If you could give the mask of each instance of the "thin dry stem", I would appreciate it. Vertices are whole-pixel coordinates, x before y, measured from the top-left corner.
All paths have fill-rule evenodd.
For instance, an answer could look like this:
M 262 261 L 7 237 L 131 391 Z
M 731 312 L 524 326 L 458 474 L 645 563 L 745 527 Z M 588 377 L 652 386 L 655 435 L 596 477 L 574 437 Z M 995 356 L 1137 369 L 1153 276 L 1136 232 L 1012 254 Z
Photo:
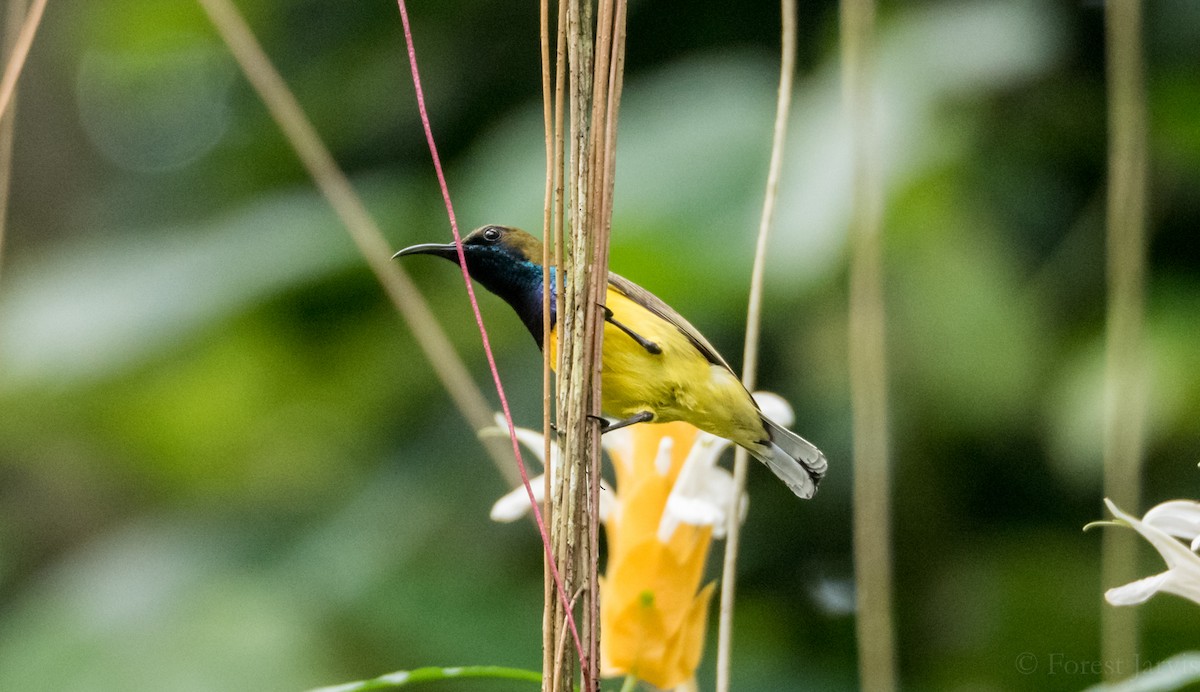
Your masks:
M 11 187 L 12 163 L 16 109 L 14 96 L 8 108 L 0 117 L 0 260 L 2 260 L 8 217 L 8 205 Z M 24 0 L 9 0 L 7 6 L 3 44 L 3 53 L 7 55 L 12 53 L 20 37 L 20 29 L 27 14 L 28 3 Z
M 558 349 L 558 419 L 562 436 L 562 465 L 553 497 L 557 504 L 554 537 L 558 558 L 582 592 L 581 606 L 587 665 L 583 673 L 582 689 L 598 689 L 598 586 L 600 447 L 596 418 L 600 411 L 600 373 L 604 321 L 600 312 L 606 293 L 608 237 L 610 226 L 616 120 L 624 55 L 624 2 L 600 0 L 593 25 L 591 1 L 569 0 L 566 4 L 571 156 L 570 205 L 572 212 L 570 234 L 556 246 L 559 270 Z M 569 690 L 573 672 L 561 657 L 544 677 L 550 681 L 544 689 Z
M 561 235 L 564 207 L 563 191 L 564 155 L 563 106 L 566 54 L 566 11 L 563 0 L 558 4 L 553 90 L 551 92 L 551 72 L 549 52 L 549 15 L 548 0 L 542 0 L 541 25 L 543 91 L 543 107 L 547 161 L 543 227 L 543 267 L 557 266 L 562 242 Z M 550 671 L 556 671 L 556 662 L 564 660 L 567 621 L 564 613 L 559 625 L 555 627 L 555 613 L 559 610 L 552 582 L 551 565 L 547 560 L 544 565 L 546 585 L 543 616 L 543 689 L 552 690 L 557 681 Z M 551 351 L 548 347 L 543 349 L 543 430 L 545 459 L 550 459 L 552 432 L 551 419 L 557 404 L 557 396 L 552 377 Z M 561 314 L 561 291 L 555 299 L 555 305 L 551 306 L 551 276 L 548 270 L 543 273 L 543 345 L 551 343 L 551 308 Z M 545 505 L 546 523 L 552 526 L 554 522 L 556 503 L 548 501 Z M 545 497 L 553 498 L 554 489 L 551 484 L 551 476 L 548 472 L 545 476 Z
M 584 324 L 578 368 L 585 371 L 581 379 L 585 411 L 592 415 L 600 414 L 600 373 L 602 358 L 603 321 L 599 316 L 599 306 L 604 304 L 606 281 L 597 281 L 597 275 L 607 276 L 607 229 L 603 216 L 603 191 L 606 173 L 602 163 L 606 154 L 599 138 L 606 128 L 604 107 L 607 100 L 608 67 L 612 44 L 612 1 L 600 0 L 596 13 L 596 25 L 591 80 L 591 111 L 588 136 L 587 203 L 589 210 L 588 221 L 572 229 L 576 245 L 582 248 L 587 260 L 582 294 L 586 302 L 582 305 Z M 587 591 L 584 619 L 588 624 L 588 658 L 594 662 L 598 639 L 596 589 L 598 570 L 598 507 L 600 459 L 600 434 L 594 421 L 585 421 L 583 452 L 577 463 L 586 469 L 588 484 L 583 506 L 587 514 L 581 533 L 585 541 L 582 553 L 583 586 Z M 583 689 L 590 689 L 594 686 L 585 677 Z
M 590 464 L 588 455 L 590 430 L 593 426 L 589 420 L 590 365 L 587 361 L 589 291 L 585 276 L 591 261 L 584 233 L 590 230 L 588 133 L 591 95 L 593 30 L 590 14 L 590 2 L 570 0 L 566 7 L 572 152 L 571 157 L 571 204 L 573 216 L 563 264 L 558 265 L 560 272 L 558 290 L 563 296 L 563 309 L 558 312 L 559 387 L 558 406 L 562 451 L 560 472 L 556 475 L 554 492 L 555 518 L 551 532 L 560 571 L 569 590 L 586 584 L 590 561 L 588 531 L 589 481 Z M 573 664 L 557 651 L 553 667 L 544 673 L 544 689 L 565 692 L 573 688 L 575 673 Z M 582 668 L 582 687 L 591 690 L 592 682 L 590 653 L 593 625 L 589 602 L 585 597 L 582 633 L 584 651 L 579 653 L 590 660 Z M 561 640 L 563 632 L 555 631 L 556 641 Z
M 543 272 L 543 303 L 542 344 L 549 344 L 551 330 L 550 309 L 550 259 L 554 242 L 551 230 L 554 204 L 554 182 L 556 175 L 555 138 L 558 133 L 554 130 L 549 41 L 549 0 L 540 0 L 540 41 L 546 156 L 546 175 L 544 205 L 542 266 L 547 269 Z M 553 462 L 551 430 L 553 401 L 550 348 L 543 348 L 543 431 L 545 468 L 543 497 L 551 497 L 551 470 Z M 553 664 L 553 609 L 551 605 L 556 593 L 549 557 L 544 556 L 543 624 L 543 671 L 549 670 Z M 548 526 L 553 524 L 552 503 L 545 503 L 545 520 Z
M 750 285 L 744 348 L 742 382 L 752 392 L 756 382 L 761 323 L 762 300 L 767 243 L 776 205 L 778 185 L 782 167 L 794 80 L 796 44 L 796 0 L 781 0 L 781 66 L 771 152 L 766 188 L 758 232 Z M 733 621 L 736 587 L 736 568 L 739 545 L 741 512 L 735 508 L 729 512 L 722 574 L 719 615 L 716 675 L 716 691 L 723 692 L 729 691 L 732 655 Z M 740 446 L 735 453 L 733 502 L 738 503 L 744 491 L 749 456 Z
M 1141 40 L 1142 21 L 1140 0 L 1110 0 L 1106 6 L 1106 47 L 1109 106 L 1109 168 L 1107 222 L 1108 244 L 1108 300 L 1105 404 L 1104 413 L 1104 494 L 1118 505 L 1133 511 L 1139 506 L 1146 403 L 1143 332 L 1146 238 L 1147 169 L 1148 165 L 1144 71 Z M 1136 671 L 1138 643 L 1137 609 L 1105 607 L 1102 612 L 1102 657 L 1107 663 L 1105 677 L 1112 680 Z M 1106 532 L 1103 539 L 1102 578 L 1105 585 L 1127 583 L 1137 578 L 1137 538 L 1130 532 Z
M 888 692 L 896 687 L 891 584 L 890 485 L 884 300 L 882 286 L 882 223 L 883 183 L 874 118 L 873 87 L 874 0 L 845 0 L 841 1 L 843 97 L 852 129 L 854 210 L 851 225 L 849 332 L 849 358 L 854 454 L 853 517 L 860 688 Z
M 554 266 L 560 269 L 558 281 L 561 287 L 562 249 L 565 245 L 565 228 L 566 198 L 564 187 L 566 141 L 564 123 L 567 65 L 567 0 L 558 0 L 558 23 L 554 96 L 554 154 L 553 173 L 555 202 L 546 247 L 553 246 Z M 557 672 L 562 656 L 556 649 L 555 642 L 565 640 L 563 628 L 554 629 L 557 600 L 548 597 L 545 602 L 544 624 L 548 625 L 543 634 L 544 648 L 543 691 L 557 690 Z M 551 487 L 549 475 L 547 475 L 546 497 L 547 525 L 555 525 L 549 518 L 555 515 L 558 505 L 554 498 L 556 488 Z M 562 379 L 555 379 L 555 399 L 556 417 L 560 422 L 565 418 L 561 403 L 563 395 Z M 560 287 L 555 294 L 555 314 L 564 315 L 565 293 Z M 560 346 L 554 367 L 561 371 L 564 350 Z M 556 475 L 561 476 L 563 468 L 563 458 L 560 454 Z M 564 333 L 559 325 L 558 334 Z
M 571 490 L 579 487 L 578 440 L 582 435 L 580 395 L 573 395 L 578 389 L 571 367 L 576 361 L 574 352 L 580 338 L 575 332 L 575 293 L 579 283 L 573 278 L 579 255 L 570 244 L 563 244 L 570 252 L 564 252 L 565 263 L 558 264 L 558 292 L 563 301 L 557 313 L 558 377 L 558 422 L 561 430 L 559 467 L 554 480 L 554 490 L 548 503 L 554 504 L 554 522 L 550 525 L 555 557 L 567 588 L 572 588 L 577 584 L 575 567 L 579 558 L 579 538 L 576 532 L 577 494 Z M 578 224 L 579 176 L 579 132 L 581 127 L 576 94 L 579 81 L 581 42 L 580 35 L 587 23 L 581 19 L 578 0 L 571 0 L 566 7 L 570 83 L 571 188 L 570 203 L 575 210 L 573 226 Z M 551 666 L 543 675 L 543 692 L 565 692 L 573 687 L 574 670 L 563 654 L 563 648 L 560 644 L 566 635 L 560 626 L 553 633 L 555 656 Z M 562 619 L 558 604 L 553 602 L 554 614 L 551 621 L 557 625 Z M 585 622 L 583 637 L 587 637 L 588 626 Z
M 601 409 L 601 382 L 604 321 L 600 316 L 600 306 L 606 302 L 609 242 L 611 230 L 613 192 L 615 179 L 616 128 L 623 80 L 626 12 L 625 0 L 616 0 L 615 4 L 606 2 L 601 13 L 600 43 L 607 48 L 597 60 L 597 65 L 607 64 L 607 74 L 597 72 L 593 97 L 594 110 L 592 134 L 596 165 L 593 169 L 599 176 L 593 178 L 593 199 L 598 200 L 593 218 L 596 224 L 592 230 L 591 305 L 592 334 L 591 353 L 591 411 L 598 413 Z M 590 571 L 588 578 L 590 617 L 593 632 L 590 641 L 590 660 L 599 661 L 598 602 L 599 506 L 601 467 L 600 432 L 594 431 L 590 442 L 591 478 L 589 505 L 590 527 L 589 539 Z
M 230 0 L 198 0 L 288 141 L 343 224 L 387 294 L 409 326 L 419 345 L 460 412 L 476 431 L 494 425 L 490 406 L 472 379 L 416 286 L 398 264 L 390 260 L 391 250 L 381 231 L 319 137 L 294 96 L 270 61 L 243 18 Z M 512 459 L 512 453 L 501 440 L 486 437 L 482 441 L 502 476 L 513 486 L 519 482 Z
M 0 115 L 6 113 L 15 93 L 15 89 L 47 4 L 47 0 L 34 0 L 27 14 L 19 32 L 11 55 L 6 64 L 3 76 L 0 80 Z

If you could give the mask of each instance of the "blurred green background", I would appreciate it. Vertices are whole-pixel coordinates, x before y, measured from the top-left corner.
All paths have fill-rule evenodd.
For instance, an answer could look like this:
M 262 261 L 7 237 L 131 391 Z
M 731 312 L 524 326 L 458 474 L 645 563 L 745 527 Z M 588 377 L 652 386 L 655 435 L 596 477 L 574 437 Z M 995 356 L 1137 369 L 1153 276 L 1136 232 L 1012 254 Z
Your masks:
M 432 375 L 408 332 L 196 4 L 182 0 L 50 3 L 19 92 L 10 224 L 0 268 L 0 690 L 294 690 L 426 665 L 540 665 L 541 549 L 531 524 L 493 525 L 487 510 L 507 488 Z M 894 528 L 899 662 L 905 688 L 941 690 L 1080 689 L 1100 679 L 1089 671 L 1099 657 L 1099 534 L 1079 530 L 1102 515 L 1100 467 L 1106 136 L 1102 2 L 883 2 L 879 24 L 880 133 L 887 178 L 886 282 L 895 469 Z M 732 683 L 738 691 L 856 688 L 850 529 L 850 426 L 846 357 L 846 233 L 850 201 L 848 142 L 840 110 L 836 2 L 800 2 L 800 71 L 768 273 L 760 383 L 796 406 L 798 431 L 824 448 L 832 467 L 818 498 L 803 504 L 759 467 L 751 469 Z M 774 3 L 661 3 L 631 2 L 611 266 L 671 302 L 738 365 L 753 241 L 767 166 L 778 66 L 778 6 Z M 414 103 L 395 3 L 242 0 L 250 23 L 396 248 L 450 237 Z M 1200 494 L 1200 245 L 1200 2 L 1155 0 L 1145 3 L 1152 231 L 1147 317 L 1152 375 L 1144 504 Z M 536 4 L 441 0 L 410 6 L 429 107 L 462 226 L 495 222 L 540 229 L 543 170 Z M 480 296 L 518 424 L 539 425 L 541 363 L 531 338 L 502 302 Z M 459 276 L 442 262 L 406 262 L 480 384 L 488 377 Z M 1194 605 L 1163 595 L 1142 607 L 1144 666 L 1194 646 L 1200 633 Z M 1144 575 L 1162 570 L 1158 556 L 1142 549 Z M 700 687 L 712 688 L 711 639 Z M 475 683 L 469 689 L 527 689 Z

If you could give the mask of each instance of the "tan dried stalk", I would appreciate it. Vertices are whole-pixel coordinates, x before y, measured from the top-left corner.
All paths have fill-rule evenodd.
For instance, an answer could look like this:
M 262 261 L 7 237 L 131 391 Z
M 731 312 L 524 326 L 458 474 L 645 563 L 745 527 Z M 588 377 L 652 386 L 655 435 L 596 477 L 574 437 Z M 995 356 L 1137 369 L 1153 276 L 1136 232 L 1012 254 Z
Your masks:
M 1146 251 L 1147 143 L 1141 0 L 1110 0 L 1106 5 L 1106 65 L 1108 88 L 1109 166 L 1107 218 L 1108 292 L 1104 417 L 1104 489 L 1106 497 L 1135 515 L 1140 499 L 1146 403 L 1143 324 Z M 1102 608 L 1102 660 L 1113 663 L 1105 667 L 1105 678 L 1113 679 L 1135 672 L 1138 646 L 1137 608 Z M 1126 584 L 1137 579 L 1137 536 L 1131 532 L 1114 531 L 1103 534 L 1102 577 L 1104 585 Z
M 562 161 L 558 154 L 562 139 L 561 126 L 555 117 L 561 112 L 556 108 L 561 102 L 561 89 L 552 90 L 549 29 L 549 0 L 540 0 L 540 38 L 546 159 L 543 230 L 543 267 L 551 267 L 551 257 L 556 244 L 553 228 L 561 202 L 561 193 L 556 185 L 561 178 Z M 543 458 L 547 460 L 544 477 L 544 497 L 552 497 L 550 466 L 552 462 L 552 416 L 555 404 L 553 389 L 551 354 L 549 348 L 543 348 Z M 550 670 L 554 664 L 554 629 L 553 618 L 556 589 L 548 556 L 544 558 L 543 625 L 543 671 Z M 551 320 L 550 271 L 543 271 L 543 300 L 542 345 L 550 344 Z M 564 14 L 559 10 L 556 41 L 555 88 L 562 71 Z M 553 524 L 553 503 L 546 501 L 544 512 L 546 526 Z
M 551 89 L 551 75 L 549 41 L 549 0 L 541 0 L 541 38 L 543 93 L 543 108 L 547 162 L 543 228 L 543 267 L 558 266 L 560 262 L 564 209 L 563 178 L 565 140 L 563 128 L 564 85 L 566 76 L 566 15 L 565 0 L 558 2 L 553 92 Z M 553 689 L 556 677 L 550 673 L 562 659 L 568 637 L 566 617 L 555 617 L 560 610 L 550 562 L 544 560 L 543 659 L 543 689 Z M 543 348 L 543 421 L 544 459 L 551 460 L 552 416 L 558 402 L 553 385 L 551 355 L 550 348 Z M 551 322 L 551 278 L 549 270 L 543 273 L 543 344 L 550 344 Z M 554 526 L 555 502 L 545 502 L 545 522 L 547 526 Z M 554 493 L 549 472 L 544 477 L 544 497 L 553 499 Z M 562 291 L 559 291 L 553 307 L 557 314 L 562 314 Z
M 884 305 L 882 286 L 882 225 L 883 183 L 873 100 L 874 0 L 841 0 L 843 98 L 852 129 L 853 165 L 853 213 L 850 232 L 849 358 L 854 453 L 853 517 L 860 688 L 890 692 L 896 685 L 891 583 L 892 567 L 890 525 L 891 505 Z
M 416 286 L 398 264 L 390 260 L 391 250 L 384 236 L 304 113 L 297 100 L 272 64 L 243 18 L 230 0 L 198 0 L 243 71 L 320 190 L 333 208 L 388 296 L 410 328 L 420 347 L 458 409 L 476 431 L 493 426 L 492 409 L 474 382 Z M 512 485 L 519 483 L 510 449 L 503 438 L 486 437 L 481 439 L 502 476 Z
M 4 70 L 3 76 L 0 80 L 0 116 L 6 112 L 14 96 L 17 83 L 21 73 L 46 7 L 47 0 L 33 0 L 33 3 L 25 15 Z
M 756 386 L 757 366 L 761 326 L 761 311 L 767 243 L 774 214 L 779 180 L 781 173 L 794 80 L 796 44 L 796 0 L 781 0 L 781 66 L 771 152 L 766 188 L 757 236 L 755 256 L 751 277 L 744 348 L 742 382 L 752 392 Z M 730 688 L 734 608 L 736 588 L 736 568 L 740 534 L 739 507 L 729 512 L 722 573 L 719 615 L 716 672 L 716 691 L 727 692 Z M 741 498 L 746 482 L 748 455 L 743 448 L 737 447 L 734 463 L 734 498 Z
M 604 319 L 601 312 L 607 285 L 607 255 L 611 216 L 616 137 L 615 133 L 623 67 L 625 10 L 623 1 L 601 0 L 595 11 L 595 26 L 590 0 L 568 0 L 559 12 L 565 12 L 569 83 L 571 165 L 569 205 L 572 213 L 569 236 L 556 246 L 559 271 L 558 346 L 558 416 L 563 465 L 556 477 L 552 497 L 555 504 L 551 533 L 557 559 L 567 590 L 579 589 L 584 661 L 582 690 L 598 689 L 598 588 L 600 449 L 599 433 L 601 356 Z M 560 655 L 545 675 L 543 688 L 557 692 L 573 689 L 573 662 Z M 562 620 L 554 616 L 547 621 L 556 623 Z M 555 632 L 556 642 L 565 634 Z
M 590 90 L 582 87 L 584 75 L 590 76 L 592 37 L 588 3 L 570 0 L 566 8 L 571 160 L 569 205 L 572 211 L 571 232 L 562 252 L 562 260 L 558 265 L 558 291 L 563 300 L 557 313 L 558 373 L 558 417 L 561 455 L 549 503 L 553 505 L 553 521 L 549 526 L 558 571 L 568 592 L 575 592 L 582 584 L 581 568 L 586 564 L 587 480 L 586 475 L 590 465 L 586 457 L 587 423 L 584 406 L 590 384 L 584 381 L 588 369 L 582 365 L 584 329 L 586 325 L 585 286 L 583 278 L 589 259 L 578 245 L 580 231 L 589 220 L 582 206 L 586 197 L 586 139 L 587 111 L 581 108 L 581 100 L 590 98 Z M 543 690 L 547 692 L 567 692 L 573 688 L 575 677 L 574 661 L 562 642 L 570 636 L 563 627 L 562 605 L 555 600 L 551 605 L 555 657 L 550 668 L 543 672 Z M 590 623 L 583 623 L 581 659 L 590 649 Z M 589 664 L 583 672 L 585 687 L 590 681 Z
M 0 114 L 0 259 L 2 259 L 7 226 L 9 197 L 11 186 L 12 164 L 15 118 L 15 93 Z M 18 59 L 17 50 L 28 18 L 32 17 L 33 13 L 27 13 L 28 5 L 27 0 L 10 0 L 7 4 L 2 50 L 4 55 L 11 56 L 5 74 L 11 72 L 19 74 L 24 58 Z M 15 76 L 12 82 L 15 86 L 16 80 Z M 29 35 L 31 42 L 33 32 Z
M 616 129 L 623 81 L 626 7 L 625 0 L 601 3 L 600 45 L 607 48 L 598 58 L 597 65 L 607 65 L 606 74 L 597 70 L 593 98 L 592 148 L 594 153 L 592 198 L 595 206 L 593 216 L 596 225 L 592 232 L 592 266 L 590 270 L 591 310 L 591 411 L 601 412 L 602 341 L 605 321 L 601 315 L 601 306 L 606 303 L 609 247 L 615 175 Z M 590 647 L 589 656 L 597 672 L 594 688 L 598 689 L 599 648 L 598 585 L 599 533 L 599 505 L 601 466 L 600 432 L 593 427 L 590 442 L 591 477 L 589 504 L 589 599 Z

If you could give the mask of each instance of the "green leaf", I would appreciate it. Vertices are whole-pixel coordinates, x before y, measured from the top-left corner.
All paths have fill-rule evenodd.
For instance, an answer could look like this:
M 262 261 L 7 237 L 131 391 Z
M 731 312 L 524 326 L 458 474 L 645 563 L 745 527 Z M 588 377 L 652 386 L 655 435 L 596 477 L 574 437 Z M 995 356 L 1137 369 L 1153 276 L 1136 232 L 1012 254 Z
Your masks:
M 426 682 L 435 682 L 466 678 L 485 678 L 526 681 L 540 685 L 542 678 L 540 672 L 501 666 L 467 666 L 465 667 L 427 667 L 391 673 L 372 679 L 319 688 L 310 692 L 354 692 L 393 689 Z

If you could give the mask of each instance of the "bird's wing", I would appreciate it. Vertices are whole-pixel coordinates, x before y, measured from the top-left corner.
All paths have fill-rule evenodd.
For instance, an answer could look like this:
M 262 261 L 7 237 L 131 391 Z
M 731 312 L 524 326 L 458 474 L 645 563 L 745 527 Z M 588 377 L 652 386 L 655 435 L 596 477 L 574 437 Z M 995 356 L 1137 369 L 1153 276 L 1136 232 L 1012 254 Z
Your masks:
M 724 367 L 732 372 L 732 369 L 705 337 L 680 314 L 652 293 L 620 275 L 609 272 L 609 283 L 624 295 L 674 326 L 686 337 L 709 362 Z

